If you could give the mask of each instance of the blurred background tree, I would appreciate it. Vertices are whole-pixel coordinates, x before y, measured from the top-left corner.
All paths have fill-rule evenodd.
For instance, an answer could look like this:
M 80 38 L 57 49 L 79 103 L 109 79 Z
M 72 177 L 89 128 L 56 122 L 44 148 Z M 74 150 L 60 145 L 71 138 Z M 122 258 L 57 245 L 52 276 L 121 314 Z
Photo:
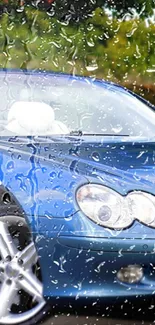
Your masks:
M 153 14 L 153 8 L 155 8 L 155 0 L 73 0 L 16 0 L 0 0 L 0 5 L 4 12 L 7 9 L 18 9 L 28 5 L 48 11 L 51 15 L 55 15 L 59 18 L 67 17 L 73 19 L 79 20 L 80 18 L 84 18 L 98 7 L 102 8 L 106 8 L 110 10 L 115 17 L 121 17 L 125 15 L 125 14 L 129 15 L 133 15 L 136 11 L 141 17 L 147 17 Z
M 144 96 L 155 103 L 155 21 L 153 15 L 153 9 L 155 6 L 155 0 L 121 0 L 114 1 L 110 0 L 93 0 L 88 1 L 80 0 L 72 2 L 71 0 L 41 1 L 22 1 L 0 0 L 0 4 L 2 7 L 0 19 L 0 68 L 7 68 L 38 69 L 60 71 L 75 74 L 86 75 L 94 77 L 107 79 L 122 84 Z

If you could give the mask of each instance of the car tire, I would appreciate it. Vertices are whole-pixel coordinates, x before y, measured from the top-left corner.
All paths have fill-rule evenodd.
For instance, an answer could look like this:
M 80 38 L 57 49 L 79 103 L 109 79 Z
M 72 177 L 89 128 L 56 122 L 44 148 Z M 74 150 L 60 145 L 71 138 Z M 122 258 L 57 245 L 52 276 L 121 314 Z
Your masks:
M 43 297 L 43 287 L 41 275 L 41 270 L 39 264 L 39 260 L 32 236 L 28 226 L 26 223 L 25 218 L 16 216 L 5 216 L 0 218 L 0 302 L 1 300 L 0 309 L 0 325 L 19 325 L 29 325 L 38 324 L 48 317 L 49 311 L 49 307 Z

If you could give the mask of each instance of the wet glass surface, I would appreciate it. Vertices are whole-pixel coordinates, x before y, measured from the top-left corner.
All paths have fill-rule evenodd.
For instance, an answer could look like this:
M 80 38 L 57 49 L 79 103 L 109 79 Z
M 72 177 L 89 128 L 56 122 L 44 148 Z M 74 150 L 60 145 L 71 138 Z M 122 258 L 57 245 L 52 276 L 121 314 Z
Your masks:
M 155 285 L 155 141 L 155 0 L 0 0 L 0 198 L 0 303 L 0 324 L 5 325 L 21 324 L 26 325 L 42 324 L 47 325 L 147 325 L 155 323 L 154 303 Z M 80 297 L 87 299 L 79 306 Z M 106 307 L 102 302 L 103 296 L 107 302 Z

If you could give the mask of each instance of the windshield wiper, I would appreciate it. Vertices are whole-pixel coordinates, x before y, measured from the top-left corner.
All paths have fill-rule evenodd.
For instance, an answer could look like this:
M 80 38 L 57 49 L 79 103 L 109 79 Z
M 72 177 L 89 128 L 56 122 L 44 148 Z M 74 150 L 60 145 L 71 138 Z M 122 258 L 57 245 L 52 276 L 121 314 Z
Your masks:
M 110 134 L 104 133 L 86 133 L 80 130 L 73 130 L 68 134 L 71 136 L 112 136 L 117 137 L 115 136 L 122 137 L 128 137 L 131 135 L 125 134 L 112 134 L 108 133 Z
M 84 135 L 82 131 L 80 130 L 72 130 L 69 134 L 69 135 L 74 136 L 83 136 Z

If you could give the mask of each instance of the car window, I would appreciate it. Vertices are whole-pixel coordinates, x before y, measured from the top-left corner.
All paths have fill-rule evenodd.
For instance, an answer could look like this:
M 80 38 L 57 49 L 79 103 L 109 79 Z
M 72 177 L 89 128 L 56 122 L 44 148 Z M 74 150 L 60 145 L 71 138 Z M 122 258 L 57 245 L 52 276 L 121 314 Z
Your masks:
M 42 135 L 67 134 L 74 130 L 81 130 L 83 134 L 123 135 L 145 137 L 153 137 L 155 134 L 155 115 L 153 110 L 138 99 L 123 89 L 103 81 L 99 83 L 91 80 L 81 80 L 80 78 L 64 77 L 60 75 L 49 75 L 44 74 L 41 76 L 34 73 L 29 79 L 29 75 L 22 74 L 19 76 L 13 73 L 3 86 L 2 82 L 0 91 L 3 99 L 0 105 L 0 118 L 3 132 L 7 135 L 10 131 L 18 135 Z M 13 113 L 14 122 L 9 120 Z M 4 80 L 5 76 L 3 73 L 0 80 Z

